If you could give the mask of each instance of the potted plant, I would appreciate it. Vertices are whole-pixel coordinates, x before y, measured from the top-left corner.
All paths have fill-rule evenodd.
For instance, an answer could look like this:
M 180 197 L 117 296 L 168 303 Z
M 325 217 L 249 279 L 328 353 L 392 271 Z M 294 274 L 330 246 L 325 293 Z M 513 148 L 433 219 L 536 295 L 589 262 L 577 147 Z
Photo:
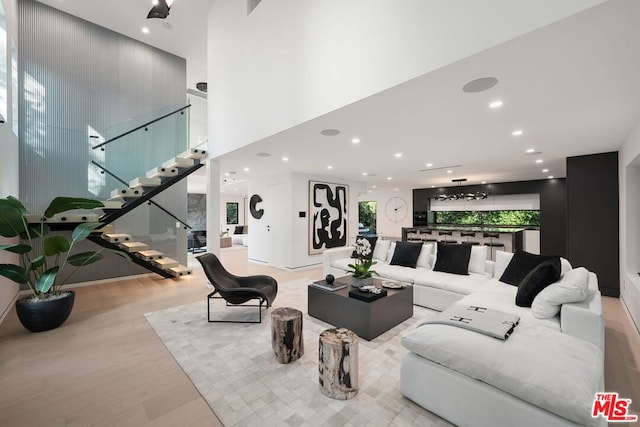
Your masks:
M 371 245 L 368 239 L 361 238 L 356 240 L 355 246 L 356 262 L 347 266 L 354 270 L 352 272 L 352 286 L 359 288 L 363 286 L 370 285 L 372 284 L 372 279 L 373 275 L 380 276 L 375 270 L 371 270 L 371 267 L 378 263 L 371 258 L 373 257 L 368 257 L 372 252 Z
M 79 242 L 86 239 L 91 232 L 104 224 L 97 222 L 90 222 L 78 224 L 72 232 L 71 241 L 63 235 L 49 235 L 50 229 L 44 220 L 60 213 L 75 209 L 92 209 L 104 206 L 100 201 L 82 198 L 58 197 L 52 200 L 38 224 L 28 224 L 28 212 L 22 203 L 16 198 L 10 196 L 0 200 L 0 235 L 9 238 L 20 237 L 20 242 L 7 245 L 0 245 L 0 249 L 20 255 L 21 265 L 11 264 L 0 264 L 0 275 L 5 277 L 21 285 L 27 285 L 30 292 L 29 296 L 16 301 L 16 312 L 23 326 L 35 333 L 56 328 L 66 321 L 72 309 L 75 297 L 74 291 L 62 291 L 61 287 L 72 277 L 79 268 L 97 262 L 103 258 L 102 250 L 86 252 L 70 255 L 70 251 Z M 119 253 L 126 258 L 126 254 Z

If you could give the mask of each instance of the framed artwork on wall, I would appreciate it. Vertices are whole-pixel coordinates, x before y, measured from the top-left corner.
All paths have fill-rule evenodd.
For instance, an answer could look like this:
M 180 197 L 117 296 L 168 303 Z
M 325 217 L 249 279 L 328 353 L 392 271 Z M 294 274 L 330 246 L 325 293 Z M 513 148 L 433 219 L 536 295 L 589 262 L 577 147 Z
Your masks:
M 347 245 L 348 206 L 348 185 L 313 181 L 309 181 L 309 254 L 313 255 L 321 253 L 326 249 L 343 246 Z
M 226 223 L 229 224 L 238 224 L 238 203 L 236 202 L 227 202 L 226 205 Z

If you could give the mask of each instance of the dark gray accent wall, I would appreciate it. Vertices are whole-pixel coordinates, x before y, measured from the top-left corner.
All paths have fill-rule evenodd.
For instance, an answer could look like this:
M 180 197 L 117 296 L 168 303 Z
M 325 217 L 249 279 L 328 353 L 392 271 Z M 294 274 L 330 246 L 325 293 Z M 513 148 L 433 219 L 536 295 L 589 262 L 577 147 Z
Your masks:
M 541 222 L 540 229 L 540 241 L 541 253 L 557 255 L 567 257 L 566 230 L 567 219 L 566 214 L 566 202 L 565 179 L 552 179 L 496 183 L 481 185 L 456 186 L 456 191 L 471 192 L 484 192 L 495 195 L 540 193 Z M 440 194 L 447 193 L 451 187 L 439 187 L 441 188 L 413 189 L 414 226 L 427 225 L 427 220 L 431 221 L 433 217 L 430 210 L 430 199 Z
M 618 152 L 605 153 L 567 158 L 567 200 L 568 222 L 568 248 L 569 260 L 576 266 L 583 266 L 597 274 L 599 286 L 603 295 L 619 297 L 620 283 L 619 260 L 619 205 Z
M 115 143 L 102 154 L 90 148 L 97 143 L 88 136 L 96 133 L 107 138 L 186 103 L 186 60 L 32 0 L 23 0 L 18 3 L 19 35 L 19 105 L 20 197 L 32 211 L 42 211 L 53 197 L 62 195 L 105 199 L 115 185 L 114 180 L 102 178 L 89 161 L 97 159 L 121 169 L 125 181 L 144 175 L 146 171 L 186 149 L 187 142 L 186 126 L 163 123 L 160 137 L 147 140 Z M 186 263 L 186 232 L 175 225 L 175 221 L 156 209 L 151 212 L 143 223 L 132 217 L 128 224 L 137 224 L 126 230 L 128 214 L 116 224 L 121 232 L 147 235 L 158 239 L 164 235 L 175 236 L 168 256 Z M 142 272 L 139 268 L 115 258 L 111 261 L 98 263 L 74 277 L 78 281 L 127 275 Z M 181 219 L 186 219 L 186 180 L 174 186 L 154 199 Z M 184 137 L 175 137 L 184 129 Z M 132 177 L 132 170 L 140 171 Z

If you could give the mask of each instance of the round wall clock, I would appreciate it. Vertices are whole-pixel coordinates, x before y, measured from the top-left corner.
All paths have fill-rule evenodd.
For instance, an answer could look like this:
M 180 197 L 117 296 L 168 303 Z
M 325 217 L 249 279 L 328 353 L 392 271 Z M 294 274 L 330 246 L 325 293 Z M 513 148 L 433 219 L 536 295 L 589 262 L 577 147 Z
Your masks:
M 249 208 L 251 215 L 256 219 L 261 219 L 264 213 L 264 209 L 257 209 L 256 205 L 264 200 L 259 195 L 255 194 L 251 196 L 249 204 Z
M 385 207 L 385 214 L 389 220 L 396 223 L 400 222 L 406 218 L 408 212 L 408 208 L 407 204 L 403 198 L 395 196 L 388 200 Z

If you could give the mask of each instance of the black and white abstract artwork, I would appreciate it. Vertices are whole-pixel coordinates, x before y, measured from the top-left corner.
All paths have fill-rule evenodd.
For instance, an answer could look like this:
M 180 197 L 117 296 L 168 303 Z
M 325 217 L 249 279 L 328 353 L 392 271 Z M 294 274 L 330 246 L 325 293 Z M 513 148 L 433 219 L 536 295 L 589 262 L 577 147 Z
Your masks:
M 309 225 L 309 255 L 320 254 L 324 249 L 345 246 L 347 242 L 348 204 L 348 186 L 339 184 L 311 181 L 309 181 L 309 202 L 310 206 Z

